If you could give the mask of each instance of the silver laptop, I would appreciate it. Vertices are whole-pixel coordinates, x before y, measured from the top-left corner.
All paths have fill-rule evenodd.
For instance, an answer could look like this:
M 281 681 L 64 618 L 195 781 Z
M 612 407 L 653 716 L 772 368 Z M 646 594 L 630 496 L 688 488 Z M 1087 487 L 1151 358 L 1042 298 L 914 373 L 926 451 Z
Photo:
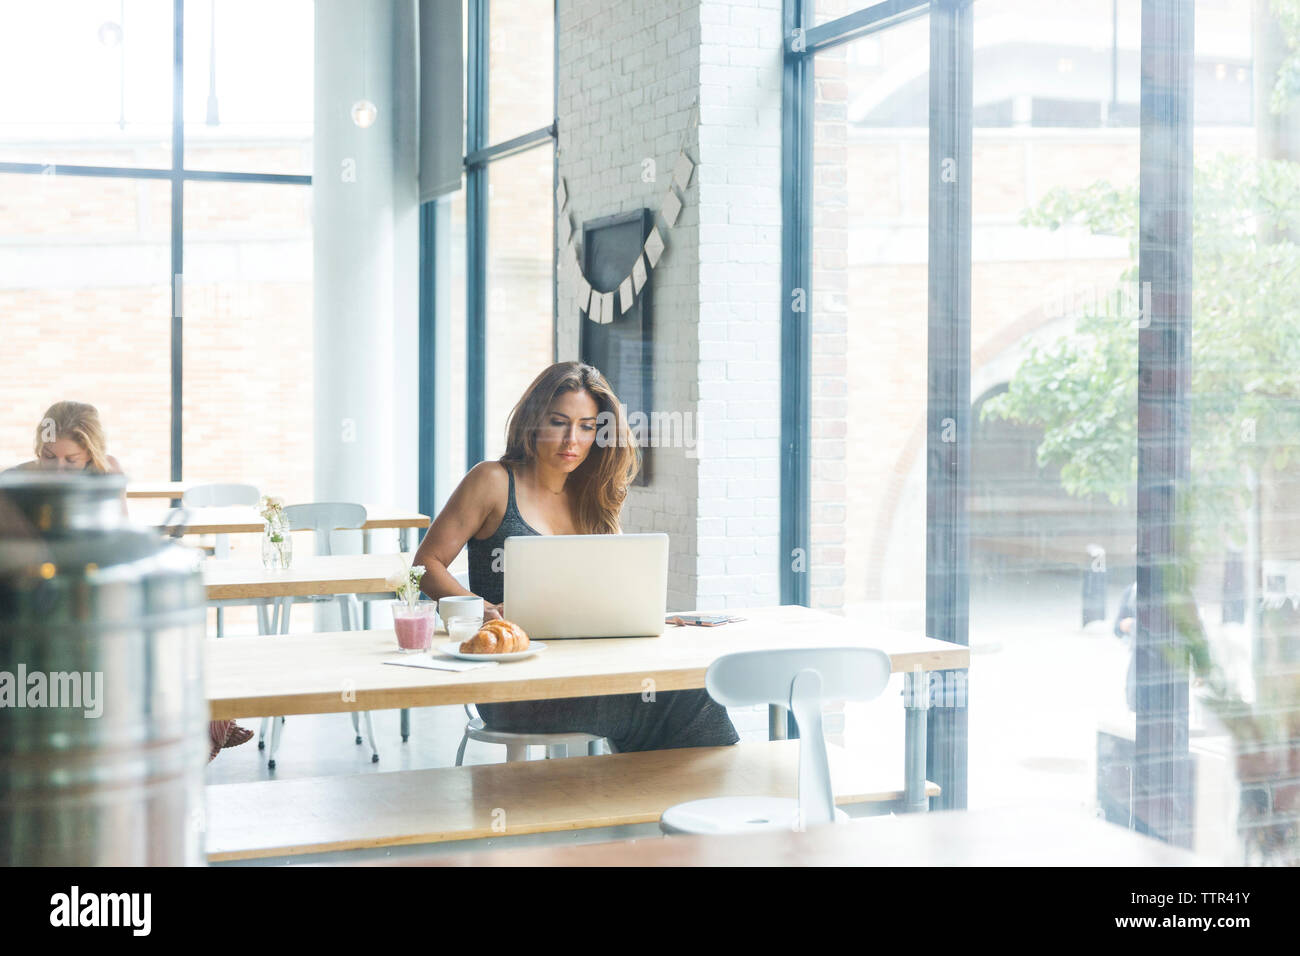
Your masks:
M 664 631 L 668 558 L 668 535 L 660 533 L 644 534 L 525 536 L 510 536 L 504 543 L 504 605 L 507 618 L 519 624 L 531 638 L 541 639 L 657 636 Z

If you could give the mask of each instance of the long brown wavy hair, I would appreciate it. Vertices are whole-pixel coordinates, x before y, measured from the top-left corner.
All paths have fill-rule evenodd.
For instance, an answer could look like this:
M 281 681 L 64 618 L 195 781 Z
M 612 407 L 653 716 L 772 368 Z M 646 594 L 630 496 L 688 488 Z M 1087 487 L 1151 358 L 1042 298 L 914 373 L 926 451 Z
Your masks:
M 105 435 L 97 410 L 93 405 L 72 401 L 60 401 L 49 407 L 35 431 L 34 449 L 37 461 L 41 460 L 45 444 L 62 439 L 71 439 L 81 446 L 88 458 L 86 470 L 103 474 L 109 471 Z
M 499 460 L 504 465 L 529 465 L 537 458 L 537 436 L 545 424 L 551 404 L 558 395 L 573 391 L 587 391 L 598 405 L 597 436 L 586 459 L 568 478 L 577 502 L 576 523 L 580 534 L 615 534 L 621 531 L 619 516 L 630 486 L 640 468 L 640 453 L 631 436 L 622 405 L 604 377 L 595 367 L 579 362 L 571 361 L 553 364 L 538 375 L 512 410 L 507 425 L 507 448 Z

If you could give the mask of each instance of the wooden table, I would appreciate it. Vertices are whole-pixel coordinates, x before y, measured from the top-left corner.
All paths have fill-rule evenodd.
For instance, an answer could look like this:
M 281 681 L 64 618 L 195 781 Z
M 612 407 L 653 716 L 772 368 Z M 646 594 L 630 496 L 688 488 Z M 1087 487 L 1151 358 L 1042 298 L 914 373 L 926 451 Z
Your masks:
M 413 555 L 409 554 L 374 554 L 295 557 L 288 569 L 268 569 L 241 559 L 216 559 L 205 561 L 202 567 L 209 602 L 234 600 L 267 599 L 314 595 L 392 593 L 385 579 L 409 564 Z
M 259 635 L 288 634 L 291 609 L 295 601 L 319 595 L 356 594 L 366 604 L 361 627 L 368 630 L 370 625 L 369 600 L 393 594 L 385 579 L 412 562 L 413 554 L 364 554 L 357 555 L 310 556 L 295 559 L 288 570 L 272 570 L 240 560 L 224 559 L 207 560 L 203 565 L 208 604 L 217 608 L 253 604 L 257 607 Z M 402 708 L 400 726 L 403 742 L 409 737 L 409 708 Z M 467 554 L 462 553 L 449 569 L 454 573 L 467 567 Z
M 906 804 L 913 810 L 925 810 L 925 718 L 931 697 L 926 672 L 968 668 L 969 648 L 900 632 L 850 627 L 841 617 L 797 605 L 731 611 L 747 620 L 714 628 L 668 627 L 661 637 L 552 641 L 546 651 L 529 659 L 458 673 L 382 664 L 397 653 L 395 636 L 390 630 L 277 636 L 274 640 L 250 637 L 207 641 L 206 683 L 212 719 L 343 712 L 634 693 L 703 688 L 707 667 L 724 653 L 769 648 L 849 646 L 877 647 L 889 654 L 893 671 L 905 674 L 904 705 L 907 709 L 905 764 Z M 276 587 L 263 581 L 234 581 L 231 577 L 209 580 L 209 594 L 266 593 Z M 771 721 L 770 737 L 785 738 L 784 711 Z M 337 584 L 352 589 L 364 583 L 360 576 Z
M 269 609 L 271 617 L 258 620 L 261 634 L 288 634 L 289 611 L 295 598 L 315 596 L 356 594 L 364 599 L 393 594 L 385 579 L 410 564 L 414 555 L 409 554 L 369 554 L 295 557 L 289 569 L 273 570 L 239 559 L 212 559 L 203 563 L 203 568 L 208 604 L 219 607 L 242 604 L 256 604 L 263 617 Z M 451 569 L 454 573 L 463 562 L 454 562 Z
M 1213 864 L 1186 851 L 1078 812 L 1038 808 L 1010 808 L 857 819 L 838 825 L 813 828 L 806 831 L 736 836 L 678 836 L 609 842 L 581 846 L 459 853 L 410 858 L 397 865 L 482 866 L 1142 866 L 1204 866 Z
M 252 507 L 233 506 L 224 508 L 203 508 L 187 509 L 188 515 L 184 532 L 189 535 L 259 533 L 264 530 L 264 521 Z M 430 526 L 430 517 L 419 513 L 382 505 L 366 505 L 367 520 L 361 529 L 367 532 L 384 529 L 398 529 L 402 535 L 402 550 L 411 550 L 413 543 L 410 539 L 412 532 Z M 146 505 L 131 508 L 131 518 L 154 527 L 163 527 L 169 511 Z
M 146 482 L 130 481 L 127 486 L 126 493 L 127 499 L 164 499 L 177 500 L 181 499 L 186 491 L 197 483 L 189 481 Z

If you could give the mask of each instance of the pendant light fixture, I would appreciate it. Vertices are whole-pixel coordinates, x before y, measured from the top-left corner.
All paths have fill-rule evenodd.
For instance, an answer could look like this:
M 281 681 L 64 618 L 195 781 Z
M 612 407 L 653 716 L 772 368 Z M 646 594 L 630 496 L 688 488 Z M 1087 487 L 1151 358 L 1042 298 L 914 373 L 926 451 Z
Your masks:
M 220 126 L 218 101 L 216 91 L 216 43 L 215 0 L 210 0 L 210 38 L 209 61 L 209 87 L 206 108 L 206 126 Z
M 354 123 L 361 129 L 368 129 L 375 123 L 378 111 L 376 105 L 366 97 L 368 79 L 366 66 L 367 48 L 367 17 L 366 4 L 362 4 L 362 98 L 353 103 L 351 110 L 351 116 Z

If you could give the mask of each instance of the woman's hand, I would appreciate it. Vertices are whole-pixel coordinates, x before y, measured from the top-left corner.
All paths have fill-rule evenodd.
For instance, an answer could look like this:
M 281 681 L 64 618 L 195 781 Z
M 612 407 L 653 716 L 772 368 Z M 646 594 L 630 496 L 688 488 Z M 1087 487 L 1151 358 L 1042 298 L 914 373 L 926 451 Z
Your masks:
M 485 623 L 492 620 L 504 619 L 503 604 L 496 605 L 490 604 L 485 602 L 484 609 L 484 619 Z

